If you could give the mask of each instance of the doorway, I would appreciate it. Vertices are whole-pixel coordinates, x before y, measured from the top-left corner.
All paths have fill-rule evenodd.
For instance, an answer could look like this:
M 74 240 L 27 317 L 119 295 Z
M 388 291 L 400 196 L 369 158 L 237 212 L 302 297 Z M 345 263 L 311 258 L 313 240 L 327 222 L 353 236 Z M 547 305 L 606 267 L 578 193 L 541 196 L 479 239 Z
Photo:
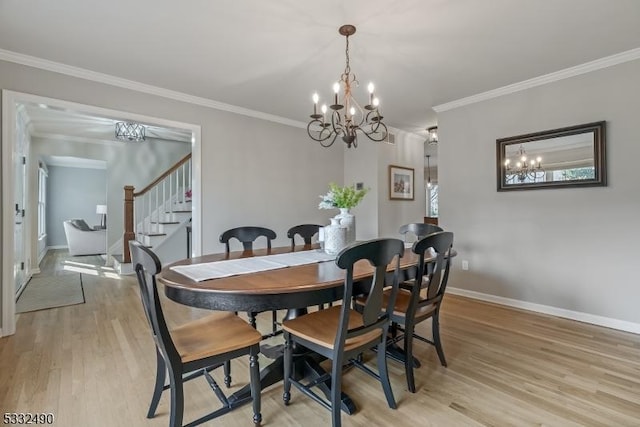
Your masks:
M 18 123 L 18 116 L 21 105 L 34 105 L 59 111 L 85 114 L 104 118 L 110 120 L 127 120 L 147 125 L 187 131 L 190 132 L 193 170 L 192 179 L 192 247 L 195 255 L 201 254 L 201 188 L 200 184 L 201 158 L 201 126 L 153 117 L 113 110 L 28 94 L 3 90 L 2 105 L 2 123 L 6 124 L 2 129 L 2 198 L 3 202 L 2 231 L 3 238 L 2 247 L 2 314 L 0 328 L 0 336 L 15 334 L 15 313 L 16 289 L 22 288 L 33 272 L 37 270 L 37 256 L 32 256 L 38 244 L 31 241 L 31 229 L 38 226 L 38 199 L 29 197 L 30 180 L 29 175 L 31 161 L 28 142 L 28 134 L 25 130 L 29 124 L 21 127 Z M 22 127 L 27 144 L 22 144 L 19 135 Z M 36 176 L 30 181 L 38 181 Z

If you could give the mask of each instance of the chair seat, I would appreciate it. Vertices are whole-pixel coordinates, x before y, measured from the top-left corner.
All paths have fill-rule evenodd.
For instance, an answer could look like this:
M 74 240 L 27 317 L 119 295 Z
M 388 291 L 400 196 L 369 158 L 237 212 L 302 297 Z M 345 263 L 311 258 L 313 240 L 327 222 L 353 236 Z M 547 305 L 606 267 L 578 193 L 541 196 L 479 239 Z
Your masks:
M 400 317 L 406 317 L 411 299 L 411 291 L 404 289 L 399 289 L 396 295 L 396 300 L 393 315 Z M 418 308 L 415 314 L 415 319 L 423 319 L 427 318 L 433 314 L 436 308 L 436 304 L 430 304 Z M 392 290 L 388 289 L 383 292 L 383 309 L 387 307 L 389 298 Z M 366 300 L 366 296 L 361 296 L 356 299 L 356 305 L 363 306 Z
M 338 305 L 311 313 L 291 320 L 287 320 L 283 322 L 283 329 L 291 334 L 329 349 L 333 348 L 339 324 L 342 306 Z M 381 330 L 377 329 L 364 334 L 360 336 L 345 340 L 345 352 L 355 348 L 365 343 L 373 341 L 376 337 L 381 336 Z M 363 326 L 362 317 L 359 313 L 354 310 L 350 310 L 348 328 L 351 329 Z
M 189 362 L 221 354 L 248 347 L 261 341 L 261 334 L 240 318 L 232 313 L 217 313 L 180 326 L 171 332 L 174 343 L 183 363 Z

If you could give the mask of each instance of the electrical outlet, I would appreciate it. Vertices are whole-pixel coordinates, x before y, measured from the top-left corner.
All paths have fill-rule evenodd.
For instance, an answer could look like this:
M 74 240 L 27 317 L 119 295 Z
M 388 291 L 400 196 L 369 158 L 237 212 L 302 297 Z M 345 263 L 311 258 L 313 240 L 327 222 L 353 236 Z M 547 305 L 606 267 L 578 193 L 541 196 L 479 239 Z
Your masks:
M 462 260 L 462 270 L 469 270 L 469 261 L 467 260 Z

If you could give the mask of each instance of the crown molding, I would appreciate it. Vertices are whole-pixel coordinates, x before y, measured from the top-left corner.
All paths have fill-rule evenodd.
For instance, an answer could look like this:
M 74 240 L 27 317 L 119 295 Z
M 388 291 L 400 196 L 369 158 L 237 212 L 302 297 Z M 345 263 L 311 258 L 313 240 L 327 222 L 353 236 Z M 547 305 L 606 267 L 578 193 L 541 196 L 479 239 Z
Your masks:
M 0 48 L 0 59 L 5 61 L 49 71 L 78 78 L 144 93 L 178 101 L 264 120 L 298 128 L 306 128 L 307 124 L 302 122 L 217 101 L 134 81 L 69 65 L 11 51 Z
M 449 102 L 432 107 L 435 112 L 439 113 L 480 102 L 554 82 L 628 62 L 640 59 L 640 48 L 635 48 L 630 50 L 599 59 L 575 66 L 513 84 Z

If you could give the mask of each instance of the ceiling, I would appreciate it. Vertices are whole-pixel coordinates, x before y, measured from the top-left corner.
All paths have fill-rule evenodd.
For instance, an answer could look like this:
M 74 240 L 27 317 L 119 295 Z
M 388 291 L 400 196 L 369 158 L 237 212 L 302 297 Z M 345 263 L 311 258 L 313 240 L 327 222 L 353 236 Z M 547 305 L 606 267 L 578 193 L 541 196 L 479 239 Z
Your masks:
M 640 47 L 640 0 L 409 0 L 392 2 L 381 0 L 326 0 L 322 2 L 305 0 L 283 0 L 276 2 L 256 0 L 192 0 L 188 1 L 152 0 L 89 2 L 82 0 L 23 0 L 0 2 L 0 48 L 303 122 L 311 112 L 311 95 L 316 89 L 325 100 L 331 95 L 331 87 L 344 68 L 344 39 L 336 29 L 345 22 L 357 26 L 357 33 L 351 37 L 351 69 L 361 81 L 358 98 L 364 98 L 368 81 L 374 81 L 387 125 L 426 136 L 425 128 L 436 123 L 434 106 Z
M 26 117 L 30 132 L 32 136 L 62 138 L 87 142 L 101 142 L 112 143 L 116 141 L 126 143 L 115 138 L 115 123 L 124 120 L 120 118 L 100 117 L 76 111 L 56 108 L 42 104 L 25 103 L 21 107 Z M 191 143 L 192 139 L 191 130 L 154 126 L 144 124 L 146 138 Z

